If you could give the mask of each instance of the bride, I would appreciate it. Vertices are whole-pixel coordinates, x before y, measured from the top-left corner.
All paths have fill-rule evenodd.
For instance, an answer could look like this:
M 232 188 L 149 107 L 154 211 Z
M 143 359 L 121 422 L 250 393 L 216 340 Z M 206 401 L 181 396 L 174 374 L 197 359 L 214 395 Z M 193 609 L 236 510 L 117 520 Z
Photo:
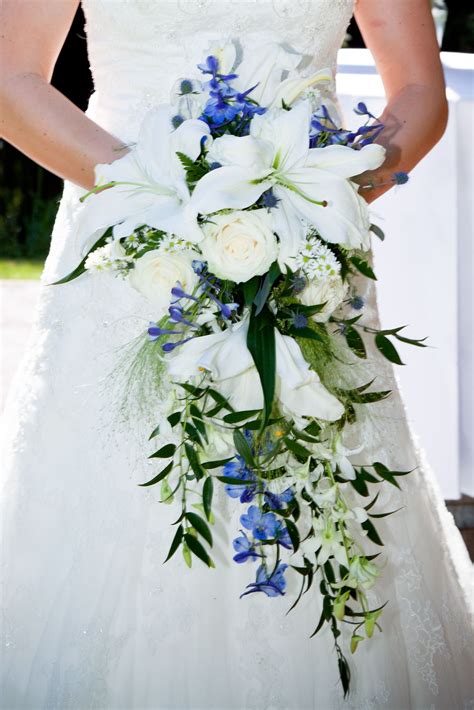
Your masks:
M 352 0 L 83 0 L 89 53 L 95 90 L 85 115 L 49 84 L 54 64 L 79 2 L 74 0 L 3 0 L 1 8 L 2 136 L 65 181 L 28 354 L 21 367 L 6 410 L 4 463 L 2 478 L 2 585 L 1 708 L 8 709 L 155 709 L 288 710 L 349 708 L 450 710 L 473 707 L 469 559 L 432 475 L 412 440 L 391 367 L 369 352 L 368 369 L 393 396 L 376 405 L 376 415 L 364 429 L 365 454 L 399 469 L 418 468 L 386 501 L 400 512 L 382 522 L 385 561 L 374 604 L 390 599 L 383 616 L 383 631 L 350 657 L 353 682 L 348 699 L 342 699 L 329 629 L 309 639 L 320 613 L 318 595 L 309 595 L 287 616 L 294 589 L 273 600 L 257 594 L 238 599 L 248 577 L 243 565 L 228 563 L 232 532 L 240 527 L 234 505 L 225 495 L 218 495 L 215 528 L 223 550 L 213 571 L 198 563 L 190 571 L 178 556 L 163 566 L 169 542 L 169 526 L 176 517 L 174 505 L 160 506 L 154 489 L 136 487 L 151 476 L 143 455 L 153 423 L 153 407 L 132 375 L 126 412 L 115 382 L 123 386 L 121 363 L 128 345 L 149 322 L 145 299 L 111 275 L 87 276 L 64 286 L 47 286 L 71 271 L 83 257 L 86 246 L 78 236 L 79 198 L 95 184 L 95 165 L 114 162 L 132 149 L 143 116 L 151 106 L 168 101 L 173 82 L 202 60 L 211 41 L 234 37 L 247 52 L 267 41 L 282 43 L 307 56 L 302 75 L 326 66 L 335 70 L 336 55 L 354 9 L 366 42 L 373 53 L 386 90 L 385 128 L 378 140 L 388 151 L 383 167 L 357 178 L 369 203 L 390 188 L 392 173 L 410 171 L 443 135 L 447 112 L 443 79 L 428 0 L 358 0 L 355 9 Z M 364 294 L 364 315 L 374 327 L 378 321 L 373 287 Z

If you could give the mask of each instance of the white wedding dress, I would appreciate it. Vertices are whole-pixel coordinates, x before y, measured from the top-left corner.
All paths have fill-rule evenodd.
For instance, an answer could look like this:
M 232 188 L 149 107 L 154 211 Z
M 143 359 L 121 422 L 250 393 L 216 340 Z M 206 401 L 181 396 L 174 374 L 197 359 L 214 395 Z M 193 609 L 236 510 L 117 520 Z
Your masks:
M 169 525 L 177 516 L 177 507 L 159 504 L 159 491 L 136 486 L 156 473 L 147 438 L 155 424 L 152 396 L 130 383 L 128 404 L 124 408 L 120 390 L 125 388 L 121 366 L 128 344 L 148 325 L 148 308 L 140 295 L 112 275 L 87 275 L 63 287 L 46 285 L 69 272 L 82 257 L 84 246 L 76 241 L 74 227 L 82 190 L 66 183 L 55 226 L 29 352 L 21 365 L 6 411 L 6 441 L 2 479 L 2 627 L 0 708 L 55 709 L 301 710 L 347 708 L 452 710 L 473 707 L 470 562 L 451 515 L 447 512 L 432 473 L 422 461 L 410 433 L 391 367 L 370 351 L 365 382 L 377 374 L 378 389 L 395 389 L 391 399 L 371 406 L 372 418 L 359 431 L 365 442 L 364 461 L 380 460 L 398 470 L 419 466 L 417 473 L 402 479 L 402 494 L 387 484 L 382 509 L 403 508 L 396 514 L 379 522 L 385 565 L 375 593 L 370 596 L 374 604 L 389 601 L 382 618 L 383 632 L 362 643 L 350 661 L 353 677 L 351 696 L 343 701 L 331 634 L 327 629 L 310 640 L 320 614 L 317 584 L 287 617 L 296 590 L 291 584 L 285 597 L 273 599 L 257 594 L 238 599 L 255 570 L 232 562 L 232 540 L 239 528 L 240 505 L 220 491 L 216 507 L 217 569 L 208 569 L 196 559 L 190 571 L 178 554 L 163 566 L 174 529 Z M 188 76 L 204 58 L 210 39 L 237 37 L 247 52 L 266 39 L 283 42 L 310 56 L 302 73 L 332 66 L 353 10 L 353 0 L 83 0 L 87 21 L 88 46 L 95 87 L 87 115 L 126 142 L 134 142 L 142 115 L 154 104 L 167 101 L 175 79 Z M 372 286 L 366 296 L 365 319 L 377 324 L 375 296 Z

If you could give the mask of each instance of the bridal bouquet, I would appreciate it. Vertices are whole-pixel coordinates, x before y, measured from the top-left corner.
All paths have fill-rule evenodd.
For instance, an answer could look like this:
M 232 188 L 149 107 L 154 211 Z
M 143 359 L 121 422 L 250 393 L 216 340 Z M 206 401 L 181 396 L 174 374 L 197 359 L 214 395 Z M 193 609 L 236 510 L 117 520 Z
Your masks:
M 213 491 L 218 483 L 243 511 L 233 544 L 235 564 L 248 564 L 252 578 L 241 596 L 259 593 L 275 598 L 285 594 L 288 574 L 299 576 L 302 585 L 293 607 L 313 585 L 322 596 L 322 612 L 313 634 L 327 624 L 332 630 L 344 693 L 349 691 L 350 669 L 342 648 L 341 626 L 351 627 L 350 651 L 378 629 L 382 607 L 371 608 L 366 593 L 380 575 L 375 554 L 366 552 L 367 542 L 383 545 L 373 521 L 391 513 L 375 512 L 378 494 L 371 491 L 384 482 L 398 486 L 397 478 L 409 472 L 392 471 L 379 461 L 354 466 L 349 457 L 362 449 L 349 449 L 344 438 L 363 408 L 388 396 L 391 392 L 373 390 L 373 381 L 345 387 L 351 360 L 367 357 L 363 334 L 373 337 L 382 357 L 401 363 L 392 338 L 421 345 L 400 335 L 401 328 L 381 332 L 360 323 L 364 303 L 357 290 L 361 280 L 375 278 L 368 256 L 371 230 L 383 238 L 379 229 L 370 224 L 367 205 L 352 178 L 383 164 L 384 148 L 372 142 L 383 128 L 360 102 L 355 110 L 364 120 L 357 131 L 342 130 L 330 98 L 332 75 L 327 69 L 302 79 L 295 71 L 301 56 L 270 44 L 237 64 L 235 45 L 213 43 L 197 77 L 177 80 L 170 105 L 161 105 L 145 116 L 137 142 L 126 155 L 110 165 L 97 166 L 97 187 L 85 197 L 79 229 L 95 243 L 81 264 L 61 284 L 86 272 L 110 271 L 148 298 L 154 319 L 148 327 L 146 347 L 152 349 L 157 387 L 157 426 L 150 438 L 158 441 L 153 458 L 160 469 L 144 486 L 160 484 L 162 502 L 178 501 L 181 510 L 166 560 L 180 550 L 189 568 L 195 556 L 212 568 Z M 393 180 L 403 183 L 407 175 L 397 174 Z

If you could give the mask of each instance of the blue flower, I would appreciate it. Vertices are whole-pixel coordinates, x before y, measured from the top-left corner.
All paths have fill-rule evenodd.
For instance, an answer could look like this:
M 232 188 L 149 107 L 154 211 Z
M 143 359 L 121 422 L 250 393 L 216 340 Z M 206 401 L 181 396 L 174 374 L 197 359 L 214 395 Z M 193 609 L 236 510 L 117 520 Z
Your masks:
M 241 531 L 242 535 L 237 538 L 233 540 L 233 547 L 237 554 L 233 558 L 234 561 L 238 563 L 242 563 L 249 559 L 254 560 L 261 556 L 260 554 L 256 552 L 254 544 L 248 538 L 245 532 Z
M 213 97 L 212 92 L 210 97 L 206 103 L 204 108 L 203 115 L 213 123 L 219 126 L 223 124 L 232 121 L 237 116 L 240 111 L 239 105 L 227 101 L 217 92 Z
M 173 116 L 171 120 L 172 125 L 174 129 L 176 129 L 184 122 L 184 118 L 180 115 L 176 114 L 178 115 Z
M 293 500 L 294 496 L 292 489 L 288 488 L 280 494 L 275 494 L 269 491 L 265 491 L 265 497 L 266 501 L 270 508 L 276 510 L 280 510 L 285 507 L 285 504 L 289 503 Z
M 281 545 L 287 549 L 293 549 L 293 545 L 286 525 L 282 521 L 278 521 L 277 528 L 275 532 L 275 538 Z
M 306 316 L 300 313 L 293 313 L 292 318 L 292 322 L 293 326 L 297 329 L 300 329 L 306 327 L 308 323 L 308 320 Z
M 278 528 L 278 521 L 274 513 L 263 513 L 257 506 L 253 505 L 248 508 L 247 514 L 243 514 L 240 518 L 240 522 L 244 527 L 252 532 L 253 537 L 259 540 L 265 540 L 275 538 Z
M 350 301 L 350 303 L 353 309 L 357 310 L 361 310 L 364 306 L 364 300 L 361 296 L 357 295 L 355 295 Z
M 275 597 L 284 595 L 286 584 L 284 574 L 288 566 L 288 564 L 280 563 L 277 568 L 272 574 L 268 575 L 264 566 L 262 565 L 258 568 L 255 582 L 247 585 L 248 591 L 243 593 L 241 597 L 254 592 L 262 592 L 271 597 Z
M 242 503 L 250 502 L 253 498 L 255 494 L 257 485 L 253 472 L 246 466 L 242 457 L 236 455 L 236 459 L 225 464 L 223 468 L 223 477 L 236 478 L 246 482 L 241 485 L 235 484 L 229 484 L 225 485 L 225 489 L 228 495 L 233 498 L 239 498 Z
M 262 194 L 262 200 L 263 206 L 269 209 L 276 207 L 280 199 L 275 196 L 271 188 Z
M 194 89 L 192 80 L 187 79 L 183 79 L 180 84 L 180 91 L 183 95 L 192 93 Z
M 398 172 L 393 173 L 392 178 L 393 182 L 398 185 L 402 185 L 407 183 L 409 179 L 409 175 L 405 172 L 400 171 Z

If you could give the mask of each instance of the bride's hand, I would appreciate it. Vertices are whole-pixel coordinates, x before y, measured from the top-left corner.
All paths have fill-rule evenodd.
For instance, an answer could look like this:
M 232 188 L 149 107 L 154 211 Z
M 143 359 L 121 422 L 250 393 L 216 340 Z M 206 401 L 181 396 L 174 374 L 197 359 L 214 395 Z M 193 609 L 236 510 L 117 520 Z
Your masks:
M 447 107 L 444 78 L 429 0 L 404 0 L 358 0 L 355 15 L 367 47 L 372 53 L 383 83 L 387 98 L 387 105 L 379 120 L 386 126 L 375 141 L 386 148 L 386 160 L 378 170 L 356 177 L 355 181 L 361 185 L 360 194 L 370 203 L 398 183 L 394 176 L 409 173 L 443 135 L 447 121 Z

